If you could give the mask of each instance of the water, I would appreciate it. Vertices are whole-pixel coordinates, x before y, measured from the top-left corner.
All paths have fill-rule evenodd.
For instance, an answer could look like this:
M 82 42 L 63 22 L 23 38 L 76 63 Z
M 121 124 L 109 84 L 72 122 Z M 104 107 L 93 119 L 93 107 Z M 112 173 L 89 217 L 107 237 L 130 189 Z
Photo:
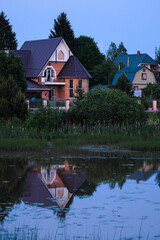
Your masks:
M 6 239 L 14 239 L 15 235 L 19 239 L 105 239 L 160 239 L 160 229 L 159 225 L 160 215 L 160 162 L 159 155 L 152 157 L 141 156 L 135 157 L 123 155 L 114 157 L 114 152 L 112 157 L 99 156 L 99 155 L 92 157 L 93 149 L 93 145 L 89 156 L 64 156 L 57 158 L 33 160 L 18 160 L 14 159 L 10 160 L 4 159 L 0 161 L 0 236 Z

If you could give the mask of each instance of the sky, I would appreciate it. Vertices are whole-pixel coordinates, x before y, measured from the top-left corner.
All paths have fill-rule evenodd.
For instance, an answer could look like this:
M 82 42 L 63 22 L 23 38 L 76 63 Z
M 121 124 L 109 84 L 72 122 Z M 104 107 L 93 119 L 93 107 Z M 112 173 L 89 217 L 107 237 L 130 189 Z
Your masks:
M 61 12 L 65 12 L 75 34 L 75 37 L 82 35 L 88 36 L 94 38 L 94 39 L 102 53 L 106 54 L 107 51 L 111 42 L 115 42 L 117 46 L 122 42 L 127 49 L 128 53 L 131 54 L 137 53 L 138 49 L 142 53 L 148 53 L 153 58 L 155 58 L 155 47 L 160 47 L 160 0 L 56 0 L 0 0 L 0 12 L 2 11 L 6 14 L 15 33 L 18 43 L 18 50 L 25 41 L 32 40 L 44 39 L 48 38 L 50 31 L 53 27 L 54 19 L 56 19 Z

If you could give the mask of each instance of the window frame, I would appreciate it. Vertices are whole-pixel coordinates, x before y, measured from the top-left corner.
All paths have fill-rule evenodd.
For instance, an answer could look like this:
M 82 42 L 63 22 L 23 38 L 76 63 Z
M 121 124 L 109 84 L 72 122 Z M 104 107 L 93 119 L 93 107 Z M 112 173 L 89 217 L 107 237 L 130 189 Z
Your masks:
M 144 71 L 141 75 L 141 80 L 147 80 L 147 73 L 145 72 Z
M 73 90 L 74 88 L 74 84 L 73 79 L 70 79 L 69 82 L 69 98 L 73 98 L 74 96 Z M 71 83 L 72 80 L 72 85 Z
M 84 88 L 83 87 L 83 83 L 82 79 L 79 79 L 78 84 L 80 89 Z M 80 87 L 80 83 L 81 81 L 81 85 Z
M 55 69 L 51 66 L 47 66 L 44 70 L 43 72 L 43 76 L 41 77 L 44 77 L 46 82 L 53 82 L 54 79 L 55 81 L 56 77 L 56 73 Z M 49 79 L 51 80 L 48 80 Z

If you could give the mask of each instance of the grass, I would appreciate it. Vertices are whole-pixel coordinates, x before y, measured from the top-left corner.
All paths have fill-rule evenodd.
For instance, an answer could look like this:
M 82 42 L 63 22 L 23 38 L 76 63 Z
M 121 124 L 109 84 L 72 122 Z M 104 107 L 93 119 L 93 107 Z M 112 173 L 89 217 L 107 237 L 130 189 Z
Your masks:
M 64 228 L 63 233 L 61 234 L 58 233 L 58 229 L 54 232 L 56 233 L 50 232 L 51 233 L 46 233 L 45 237 L 43 237 L 39 234 L 39 230 L 37 227 L 33 228 L 29 228 L 28 226 L 20 228 L 16 228 L 11 232 L 6 231 L 2 234 L 0 234 L 0 240 L 6 240 L 10 239 L 19 240 L 23 239 L 24 240 L 36 240 L 40 239 L 45 240 L 72 240 L 76 239 L 85 240 L 113 240 L 117 239 L 122 240 L 131 240 L 144 239 L 141 232 L 142 225 L 141 224 L 139 231 L 138 236 L 130 237 L 125 237 L 126 234 L 122 233 L 123 227 L 118 235 L 116 229 L 115 232 L 113 234 L 113 238 L 111 238 L 109 239 L 108 234 L 108 232 L 102 233 L 100 229 L 94 230 L 96 229 L 94 229 L 92 234 L 88 234 L 82 231 L 81 235 L 79 236 L 70 236 L 65 228 L 65 225 Z M 149 232 L 148 235 L 149 237 Z
M 0 151 L 15 151 L 19 152 L 23 151 L 30 152 L 37 152 L 35 151 L 43 152 L 54 150 L 64 151 L 65 150 L 75 150 L 84 145 L 92 144 L 93 145 L 110 145 L 117 146 L 123 148 L 127 148 L 132 150 L 147 151 L 160 151 L 160 132 L 159 125 L 155 125 L 137 126 L 133 125 L 133 126 L 122 127 L 118 126 L 112 127 L 104 126 L 100 126 L 102 125 L 94 127 L 86 127 L 64 126 L 63 128 L 55 130 L 42 129 L 38 131 L 39 130 L 33 129 L 26 129 L 19 126 L 2 126 L 0 129 Z
M 92 134 L 94 135 L 88 134 L 81 134 L 76 136 L 74 135 L 69 135 L 62 138 L 57 138 L 53 141 L 52 142 L 54 147 L 57 148 L 61 146 L 63 146 L 63 148 L 71 148 L 73 149 L 79 147 L 83 145 L 107 145 L 118 146 L 122 148 L 127 148 L 133 150 L 138 150 L 159 151 L 160 149 L 160 136 L 143 136 L 139 135 L 135 136 L 131 136 L 123 134 Z
M 16 137 L 12 138 L 8 138 L 0 139 L 0 150 L 19 151 L 44 151 L 42 150 L 46 149 L 48 141 L 44 139 L 37 139 L 25 138 Z

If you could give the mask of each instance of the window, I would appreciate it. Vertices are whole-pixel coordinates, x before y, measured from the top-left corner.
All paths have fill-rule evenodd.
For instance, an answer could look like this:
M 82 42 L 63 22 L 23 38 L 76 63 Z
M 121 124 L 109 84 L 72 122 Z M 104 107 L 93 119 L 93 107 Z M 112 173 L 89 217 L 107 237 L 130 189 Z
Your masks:
M 78 84 L 79 84 L 79 88 L 83 89 L 82 88 L 82 80 L 80 78 Z
M 139 90 L 139 87 L 138 86 L 134 86 L 134 90 L 137 91 Z
M 143 72 L 147 71 L 145 70 L 147 69 L 143 69 Z
M 47 78 L 46 79 L 46 81 L 52 82 L 56 77 L 56 75 L 55 71 L 52 66 L 51 67 L 47 67 L 44 71 L 43 73 L 43 77 Z
M 143 80 L 147 80 L 147 74 L 146 73 L 142 73 L 141 78 Z
M 69 80 L 69 97 L 72 98 L 73 98 L 74 94 L 73 96 L 73 80 L 71 80 L 73 79 Z
M 59 51 L 58 56 L 58 60 L 64 60 L 64 55 L 63 51 Z

